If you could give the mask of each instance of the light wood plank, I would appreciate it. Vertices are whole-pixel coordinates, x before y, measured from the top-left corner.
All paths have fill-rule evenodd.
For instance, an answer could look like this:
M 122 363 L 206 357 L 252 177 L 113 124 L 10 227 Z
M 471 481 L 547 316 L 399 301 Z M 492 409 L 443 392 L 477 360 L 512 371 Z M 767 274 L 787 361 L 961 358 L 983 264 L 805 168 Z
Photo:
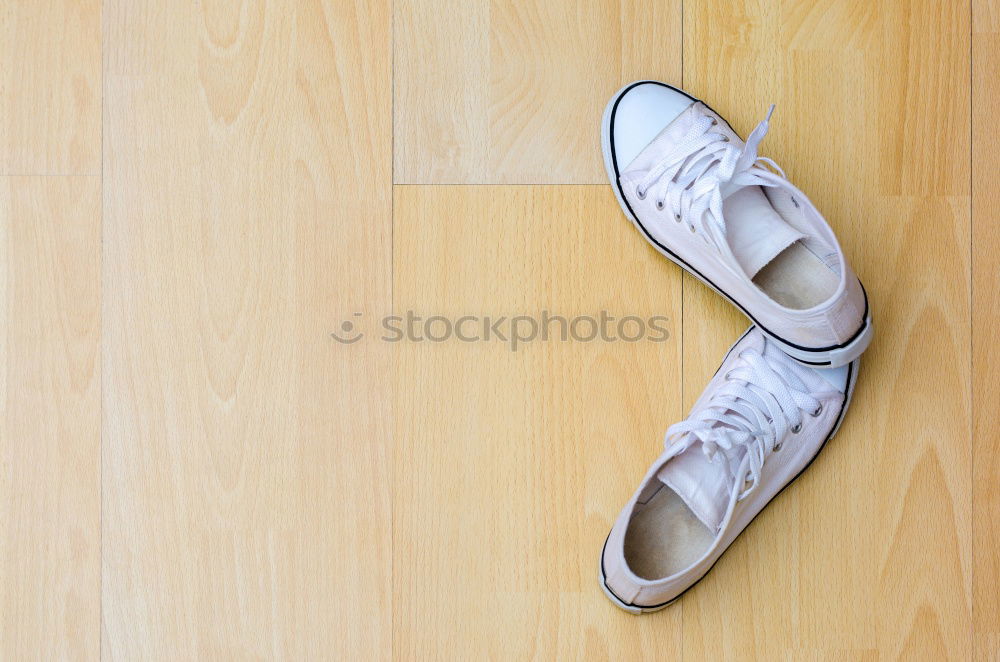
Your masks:
M 103 643 L 106 659 L 337 659 L 390 656 L 390 592 L 388 352 L 382 345 L 342 346 L 329 334 L 355 312 L 382 312 L 390 303 L 391 126 L 390 17 L 388 1 L 262 2 L 111 0 L 105 3 L 106 71 L 105 222 L 104 618 Z
M 11 660 L 48 659 L 97 660 L 99 655 L 100 571 L 100 222 L 100 181 L 90 177 L 0 177 L 0 303 L 0 479 L 0 658 Z
M 612 522 L 661 446 L 663 431 L 679 414 L 679 344 L 675 335 L 663 342 L 561 342 L 557 322 L 548 342 L 536 341 L 514 351 L 504 342 L 398 343 L 393 505 L 395 654 L 398 659 L 589 658 L 671 659 L 679 657 L 680 610 L 656 618 L 637 619 L 615 608 L 597 588 L 599 554 Z M 395 187 L 395 314 L 499 316 L 561 314 L 569 318 L 606 312 L 616 317 L 665 315 L 670 334 L 678 331 L 680 273 L 657 256 L 622 216 L 608 187 L 402 187 Z M 578 337 L 588 336 L 587 323 L 578 323 Z
M 599 144 L 599 124 L 606 100 L 623 84 L 637 78 L 652 77 L 677 82 L 680 74 L 681 1 L 655 2 L 636 0 L 493 2 L 486 0 L 403 0 L 395 4 L 395 182 L 400 183 L 577 183 L 606 184 Z
M 101 166 L 101 0 L 15 0 L 0 7 L 0 113 L 0 175 L 45 174 L 99 174 Z
M 826 215 L 869 293 L 878 335 L 864 358 L 857 393 L 844 427 L 811 469 L 759 517 L 705 581 L 684 599 L 684 652 L 690 658 L 906 655 L 964 659 L 971 653 L 971 473 L 969 365 L 969 238 L 968 6 L 958 2 L 753 2 L 688 3 L 685 13 L 685 84 L 747 134 L 773 100 L 778 105 L 763 152 L 777 160 Z M 693 402 L 744 323 L 720 299 L 689 278 L 684 287 L 684 402 Z
M 1000 397 L 1000 353 L 996 341 L 996 333 L 1000 323 L 1000 229 L 998 225 L 1000 188 L 996 175 L 1000 167 L 1000 139 L 989 124 L 1000 101 L 1000 4 L 992 0 L 974 0 L 973 5 L 972 86 L 972 195 L 972 319 L 973 357 L 972 366 L 974 469 L 973 522 L 974 589 L 973 612 L 974 616 L 976 659 L 983 660 L 1000 660 L 1000 492 L 1000 413 L 996 410 Z

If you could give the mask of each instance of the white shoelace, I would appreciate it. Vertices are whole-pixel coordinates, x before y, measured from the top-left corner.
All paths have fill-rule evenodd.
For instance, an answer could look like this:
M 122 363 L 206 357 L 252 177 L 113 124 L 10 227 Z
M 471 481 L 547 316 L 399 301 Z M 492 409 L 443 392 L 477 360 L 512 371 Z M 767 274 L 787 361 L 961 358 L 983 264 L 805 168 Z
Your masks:
M 695 118 L 690 128 L 673 149 L 663 156 L 637 185 L 636 195 L 644 200 L 650 192 L 654 193 L 657 210 L 663 211 L 669 208 L 676 222 L 686 221 L 689 230 L 715 242 L 717 247 L 724 248 L 726 231 L 723 215 L 723 200 L 737 189 L 747 186 L 774 186 L 773 181 L 761 178 L 762 169 L 755 167 L 757 163 L 767 163 L 785 178 L 783 170 L 771 159 L 757 156 L 757 148 L 768 130 L 770 118 L 775 107 L 772 103 L 765 119 L 753 130 L 742 149 L 733 145 L 728 137 L 710 129 L 717 125 L 717 120 L 703 115 Z M 712 223 L 705 223 L 706 211 L 711 211 Z
M 748 455 L 750 485 L 738 496 L 741 501 L 759 485 L 763 464 L 771 453 L 780 450 L 782 440 L 789 431 L 794 434 L 800 432 L 804 412 L 817 417 L 822 411 L 822 404 L 812 395 L 797 371 L 806 369 L 783 356 L 763 356 L 758 350 L 748 349 L 740 353 L 740 362 L 725 376 L 726 382 L 707 404 L 691 418 L 671 426 L 666 432 L 665 445 L 677 455 L 696 441 L 701 442 L 704 453 L 712 461 L 718 452 L 743 447 Z

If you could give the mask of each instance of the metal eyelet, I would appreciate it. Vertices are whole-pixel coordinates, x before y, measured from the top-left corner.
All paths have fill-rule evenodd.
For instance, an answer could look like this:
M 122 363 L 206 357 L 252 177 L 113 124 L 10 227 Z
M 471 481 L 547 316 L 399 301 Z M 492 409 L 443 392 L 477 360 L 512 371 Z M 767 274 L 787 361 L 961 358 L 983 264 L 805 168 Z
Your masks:
M 774 446 L 773 451 L 774 452 L 778 452 L 781 450 L 782 446 L 782 444 L 778 444 Z
M 674 217 L 675 221 L 679 223 L 681 220 L 681 216 L 678 212 L 677 214 L 674 214 Z
M 659 211 L 663 211 L 664 207 L 665 206 L 663 201 L 656 201 L 656 209 Z
M 790 429 L 793 434 L 797 434 L 801 432 L 802 427 L 801 423 L 791 427 Z
M 637 196 L 639 200 L 644 200 L 646 197 L 647 192 L 642 191 L 638 186 L 635 190 L 636 196 Z
M 823 405 L 821 402 L 816 409 L 815 411 L 809 413 L 813 417 L 817 417 L 822 413 L 823 409 Z

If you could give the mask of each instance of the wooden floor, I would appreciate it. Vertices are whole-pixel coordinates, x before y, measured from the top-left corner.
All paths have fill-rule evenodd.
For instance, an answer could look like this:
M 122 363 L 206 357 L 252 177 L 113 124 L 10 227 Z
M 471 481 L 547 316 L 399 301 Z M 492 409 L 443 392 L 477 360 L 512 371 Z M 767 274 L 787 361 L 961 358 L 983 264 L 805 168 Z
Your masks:
M 7 0 L 0 13 L 0 659 L 144 660 L 343 659 L 1000 659 L 1000 354 L 994 333 L 1000 325 L 1000 147 L 995 118 L 1000 99 L 1000 3 L 993 0 L 526 0 L 520 3 L 479 0 Z M 764 147 L 827 215 L 871 297 L 877 331 L 843 430 L 808 472 L 761 515 L 704 581 L 668 610 L 638 618 L 612 608 L 597 586 L 597 561 L 606 530 L 660 447 L 665 428 L 682 417 L 747 321 L 698 283 L 658 256 L 625 221 L 604 177 L 598 140 L 601 111 L 615 89 L 640 76 L 681 84 L 747 132 L 773 101 L 778 108 Z M 668 342 L 535 342 L 514 351 L 500 342 L 387 343 L 377 340 L 377 319 L 409 310 L 439 315 L 594 314 L 667 316 Z M 347 321 L 367 334 L 349 346 L 330 337 Z

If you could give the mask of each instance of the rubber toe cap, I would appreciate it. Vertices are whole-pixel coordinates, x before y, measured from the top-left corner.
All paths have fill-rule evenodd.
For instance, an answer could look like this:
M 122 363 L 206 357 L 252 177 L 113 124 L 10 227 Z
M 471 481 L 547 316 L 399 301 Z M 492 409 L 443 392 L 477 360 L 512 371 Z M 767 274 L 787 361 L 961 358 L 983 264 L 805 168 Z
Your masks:
M 611 119 L 610 134 L 614 149 L 616 162 L 619 170 L 626 168 L 656 136 L 696 100 L 681 91 L 657 82 L 646 81 L 629 85 L 618 96 Z

